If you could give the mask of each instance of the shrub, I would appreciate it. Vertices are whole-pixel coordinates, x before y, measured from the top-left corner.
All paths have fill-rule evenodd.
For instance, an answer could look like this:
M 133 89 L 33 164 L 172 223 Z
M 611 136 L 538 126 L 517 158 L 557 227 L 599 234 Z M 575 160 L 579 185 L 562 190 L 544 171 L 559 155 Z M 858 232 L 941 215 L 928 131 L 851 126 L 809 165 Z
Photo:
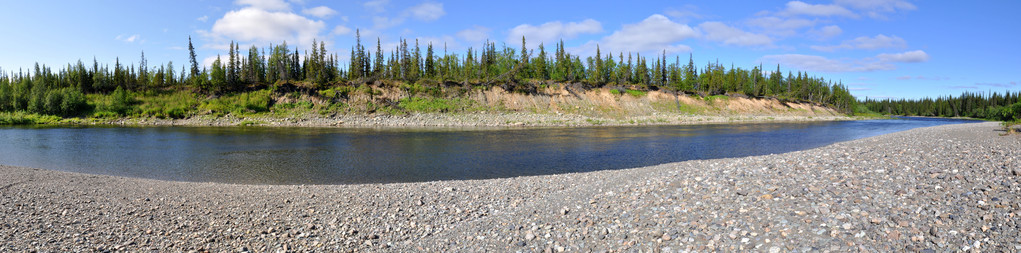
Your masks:
M 644 96 L 649 92 L 644 91 L 634 90 L 627 89 L 626 92 L 628 94 L 636 97 L 640 97 Z
M 428 98 L 412 97 L 410 98 L 404 98 L 400 100 L 398 104 L 400 107 L 410 111 L 423 112 L 445 112 L 453 110 L 456 108 L 454 101 L 446 99 L 434 98 L 430 97 Z

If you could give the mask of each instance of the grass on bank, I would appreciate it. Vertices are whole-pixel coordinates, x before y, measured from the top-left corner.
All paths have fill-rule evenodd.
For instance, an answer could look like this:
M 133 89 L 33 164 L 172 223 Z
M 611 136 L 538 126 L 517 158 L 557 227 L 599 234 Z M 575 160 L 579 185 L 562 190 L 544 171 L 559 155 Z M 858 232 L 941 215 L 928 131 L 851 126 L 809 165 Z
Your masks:
M 27 113 L 18 111 L 20 112 L 0 112 L 0 125 L 25 125 L 48 124 L 54 124 L 61 123 L 63 119 L 59 116 L 35 114 L 36 113 Z

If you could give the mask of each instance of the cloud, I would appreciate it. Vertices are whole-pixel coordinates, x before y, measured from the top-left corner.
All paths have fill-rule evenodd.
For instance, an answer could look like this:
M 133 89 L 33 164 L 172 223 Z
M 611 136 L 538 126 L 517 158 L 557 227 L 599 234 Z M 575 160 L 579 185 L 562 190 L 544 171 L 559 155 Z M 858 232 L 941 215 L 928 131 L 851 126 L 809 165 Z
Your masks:
M 927 61 L 931 58 L 928 54 L 921 50 L 917 50 L 900 53 L 892 54 L 888 54 L 884 53 L 877 56 L 881 61 L 894 62 L 914 63 Z
M 441 17 L 446 14 L 443 9 L 443 5 L 439 3 L 426 2 L 419 5 L 413 6 L 406 9 L 398 15 L 393 17 L 381 16 L 376 16 L 372 17 L 373 24 L 373 28 L 377 30 L 382 30 L 400 25 L 405 22 L 409 17 L 423 21 L 433 21 Z M 380 5 L 379 12 L 382 12 L 381 4 L 385 5 L 389 0 L 378 0 L 365 3 L 366 7 L 372 9 Z
M 795 15 L 818 16 L 842 16 L 846 17 L 857 18 L 858 16 L 849 10 L 841 6 L 832 4 L 810 4 L 799 1 L 791 1 L 786 4 L 786 8 L 780 13 L 783 15 L 787 15 L 791 16 Z
M 975 83 L 976 86 L 999 87 L 1000 88 L 1012 88 L 1016 86 L 1016 82 L 1011 82 L 1009 83 Z
M 697 6 L 691 4 L 687 4 L 682 7 L 678 9 L 679 8 L 669 8 L 663 13 L 678 20 L 695 19 L 702 19 L 704 16 L 696 12 L 698 11 Z
M 865 36 L 845 41 L 838 45 L 824 46 L 810 46 L 811 49 L 819 51 L 831 52 L 840 49 L 864 49 L 871 50 L 885 48 L 903 48 L 907 46 L 906 40 L 896 36 L 888 36 L 881 34 L 874 37 L 869 37 Z
M 828 25 L 830 26 L 825 26 L 817 30 L 812 30 L 808 33 L 813 36 L 818 40 L 827 40 L 842 34 L 842 30 L 839 26 L 833 25 Z
M 454 37 L 446 35 L 442 36 L 436 37 L 418 37 L 423 56 L 424 57 L 428 45 L 431 44 L 433 45 L 434 54 L 439 55 L 443 53 L 444 48 L 445 44 L 448 48 L 460 48 L 460 45 Z M 414 42 L 409 41 L 410 44 Z
M 389 4 L 389 0 L 371 0 L 373 1 L 368 1 L 363 4 L 364 5 L 362 6 L 371 11 L 378 12 L 384 12 L 385 10 L 385 6 Z
M 895 54 L 880 54 L 875 57 L 869 57 L 862 59 L 830 59 L 825 57 L 813 55 L 792 54 L 774 55 L 767 55 L 760 58 L 758 62 L 769 63 L 776 63 L 793 67 L 799 69 L 811 71 L 832 72 L 865 72 L 887 70 L 895 70 L 897 66 L 892 63 L 914 63 L 927 61 L 930 57 L 923 51 L 918 50 Z M 896 78 L 902 80 L 910 79 L 909 75 Z
M 913 78 L 910 76 L 900 76 L 895 78 L 898 80 L 909 80 Z
M 548 44 L 553 43 L 561 39 L 571 39 L 582 34 L 592 34 L 602 32 L 603 30 L 601 23 L 592 19 L 587 19 L 580 22 L 570 22 L 565 24 L 559 21 L 548 22 L 538 26 L 527 24 L 518 25 L 510 30 L 506 41 L 510 44 L 515 44 L 519 45 L 522 36 L 536 44 L 543 42 Z
M 207 22 L 207 21 L 209 17 L 207 16 L 203 16 L 195 19 L 198 21 L 203 22 Z
M 287 3 L 282 0 L 236 0 L 235 4 L 243 6 L 249 6 L 252 8 L 268 11 L 290 11 L 290 7 L 288 3 Z
M 373 28 L 377 30 L 382 30 L 399 25 L 404 22 L 404 19 L 399 17 L 397 18 L 390 18 L 381 16 L 377 16 L 372 18 L 373 22 Z
M 140 40 L 140 35 L 136 34 L 132 35 L 119 35 L 114 38 L 117 40 L 122 41 L 128 43 L 132 43 Z
M 211 56 L 204 58 L 201 62 L 202 66 L 210 70 L 212 65 L 219 56 Z M 221 58 L 221 63 L 223 63 L 224 59 Z
M 921 80 L 930 80 L 937 81 L 946 80 L 950 80 L 950 78 L 948 77 L 941 77 L 935 76 L 931 77 L 921 76 L 917 76 L 916 79 Z
M 976 86 L 967 86 L 962 85 L 958 86 L 948 86 L 948 88 L 955 89 L 976 89 L 980 87 Z
M 705 22 L 699 25 L 699 29 L 703 32 L 702 38 L 711 41 L 721 42 L 726 45 L 749 46 L 765 46 L 772 45 L 772 39 L 764 35 L 747 32 L 727 25 L 721 22 Z
M 327 18 L 337 14 L 337 11 L 325 6 L 319 6 L 312 8 L 308 9 L 304 9 L 303 8 L 302 13 L 306 15 L 309 15 L 320 18 Z
M 771 17 L 763 17 L 751 19 L 747 21 L 748 26 L 758 27 L 768 34 L 779 36 L 790 36 L 799 34 L 797 30 L 808 27 L 811 27 L 815 25 L 816 21 L 799 18 L 782 18 L 769 16 Z
M 338 25 L 333 29 L 331 33 L 335 35 L 344 35 L 350 33 L 352 30 L 349 28 L 342 25 Z
M 686 24 L 675 23 L 663 15 L 655 14 L 636 24 L 624 24 L 621 29 L 602 39 L 601 44 L 606 51 L 629 52 L 659 52 L 665 49 L 668 53 L 687 52 L 691 51 L 690 46 L 678 44 L 678 43 L 687 39 L 698 37 L 698 33 Z
M 865 72 L 883 70 L 891 70 L 896 69 L 896 66 L 885 62 L 877 61 L 853 60 L 848 60 L 844 59 L 840 60 L 830 59 L 820 56 L 796 54 L 785 54 L 781 55 L 770 55 L 764 56 L 758 61 L 766 63 L 775 63 L 792 67 L 798 69 L 810 71 L 831 72 Z
M 277 43 L 284 41 L 295 43 L 308 47 L 312 42 L 325 28 L 325 23 L 321 21 L 315 21 L 290 12 L 273 12 L 262 9 L 248 7 L 240 10 L 227 12 L 221 19 L 216 21 L 210 31 L 199 31 L 214 41 L 235 40 L 241 42 L 252 42 L 260 44 Z
M 426 2 L 421 4 L 414 6 L 408 9 L 408 12 L 410 12 L 411 17 L 424 21 L 430 21 L 437 20 L 445 14 L 442 3 Z
M 456 36 L 466 41 L 471 42 L 481 42 L 489 38 L 490 29 L 485 27 L 476 25 L 471 28 L 460 31 L 456 34 Z
M 886 13 L 892 13 L 901 10 L 908 11 L 918 9 L 915 5 L 903 0 L 836 0 L 835 3 L 842 6 L 846 6 L 863 12 L 871 18 L 884 19 Z

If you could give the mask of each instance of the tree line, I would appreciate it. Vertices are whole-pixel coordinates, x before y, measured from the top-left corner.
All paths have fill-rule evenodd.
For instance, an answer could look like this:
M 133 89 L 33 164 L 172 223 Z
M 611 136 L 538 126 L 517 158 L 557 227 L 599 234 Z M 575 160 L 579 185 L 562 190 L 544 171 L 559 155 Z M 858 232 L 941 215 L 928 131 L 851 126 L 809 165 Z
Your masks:
M 665 51 L 656 55 L 625 52 L 605 53 L 597 46 L 594 56 L 583 57 L 566 52 L 563 41 L 557 42 L 550 53 L 542 43 L 532 50 L 523 36 L 520 50 L 488 41 L 478 48 L 470 47 L 462 54 L 448 51 L 444 44 L 441 52 L 430 43 L 424 49 L 418 40 L 400 39 L 396 47 L 386 51 L 377 37 L 373 53 L 362 44 L 360 33 L 356 31 L 356 42 L 350 51 L 349 61 L 344 65 L 336 53 L 328 53 L 324 42 L 314 41 L 310 51 L 291 47 L 285 42 L 265 48 L 249 47 L 246 55 L 237 43 L 231 42 L 226 56 L 218 56 L 209 68 L 199 65 L 190 36 L 188 42 L 190 68 L 182 66 L 176 71 L 173 61 L 150 67 L 142 51 L 140 62 L 125 66 L 117 57 L 113 66 L 101 65 L 94 58 L 90 67 L 79 60 L 54 73 L 49 67 L 37 65 L 32 73 L 0 71 L 0 111 L 18 111 L 69 116 L 81 113 L 87 106 L 85 94 L 111 94 L 119 90 L 132 92 L 178 90 L 220 95 L 258 89 L 282 82 L 290 82 L 321 90 L 342 86 L 354 86 L 377 81 L 392 84 L 404 83 L 429 85 L 500 86 L 507 90 L 535 93 L 537 83 L 580 83 L 590 88 L 611 86 L 706 95 L 731 94 L 824 104 L 850 114 L 858 103 L 843 84 L 802 72 L 782 74 L 778 64 L 775 71 L 767 71 L 760 65 L 747 69 L 710 62 L 698 67 L 690 56 L 685 64 L 677 54 L 670 59 Z
M 970 92 L 964 92 L 958 97 L 948 96 L 935 98 L 907 99 L 874 99 L 866 98 L 863 103 L 866 108 L 872 111 L 892 115 L 917 116 L 962 117 L 1008 121 L 1021 120 L 1021 91 L 1015 92 L 1006 91 L 1002 94 L 995 92 L 980 93 Z

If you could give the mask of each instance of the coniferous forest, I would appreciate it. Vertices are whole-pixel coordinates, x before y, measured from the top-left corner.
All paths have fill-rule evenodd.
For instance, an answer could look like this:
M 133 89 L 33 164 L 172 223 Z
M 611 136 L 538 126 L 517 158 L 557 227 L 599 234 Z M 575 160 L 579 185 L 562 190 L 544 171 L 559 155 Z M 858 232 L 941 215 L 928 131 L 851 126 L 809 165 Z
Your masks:
M 1021 91 L 1015 92 L 1005 91 L 1004 93 L 992 92 L 980 94 L 966 91 L 957 97 L 947 96 L 934 99 L 930 98 L 925 98 L 914 100 L 901 99 L 897 100 L 887 99 L 880 100 L 872 99 L 866 99 L 862 102 L 868 110 L 889 115 L 918 116 L 947 117 L 965 117 L 1003 121 L 1014 121 L 1021 120 Z
M 370 85 L 399 87 L 417 96 L 449 96 L 434 91 L 443 87 L 458 87 L 470 89 L 486 89 L 498 87 L 511 92 L 535 94 L 548 84 L 579 84 L 586 88 L 619 87 L 640 90 L 657 90 L 703 96 L 726 95 L 772 98 L 788 101 L 822 104 L 848 114 L 865 111 L 843 84 L 801 72 L 782 73 L 778 65 L 774 71 L 758 65 L 748 69 L 711 62 L 696 64 L 690 55 L 667 55 L 665 51 L 654 55 L 625 52 L 603 52 L 597 46 L 595 56 L 583 57 L 566 52 L 562 40 L 549 49 L 543 44 L 531 45 L 523 37 L 520 49 L 488 42 L 477 48 L 469 48 L 464 52 L 449 52 L 444 45 L 421 44 L 417 41 L 401 39 L 397 48 L 382 48 L 380 40 L 366 44 L 358 35 L 345 64 L 335 52 L 328 52 L 324 42 L 315 42 L 312 48 L 302 49 L 283 43 L 262 48 L 254 46 L 244 49 L 232 41 L 228 55 L 219 56 L 207 69 L 198 63 L 190 37 L 188 43 L 190 63 L 176 65 L 172 62 L 150 64 L 142 51 L 139 62 L 123 62 L 118 58 L 113 64 L 77 61 L 55 70 L 49 66 L 35 66 L 32 70 L 0 71 L 0 112 L 67 117 L 137 117 L 184 118 L 200 114 L 219 115 L 240 112 L 265 112 L 274 106 L 272 92 L 300 90 L 340 105 L 348 95 L 359 92 L 373 93 Z M 870 101 L 865 102 L 872 111 L 895 114 L 948 115 L 946 111 L 909 111 L 912 106 L 896 106 L 896 110 L 884 106 L 894 101 Z M 395 103 L 378 107 L 400 107 Z M 951 111 L 955 115 L 969 115 Z

